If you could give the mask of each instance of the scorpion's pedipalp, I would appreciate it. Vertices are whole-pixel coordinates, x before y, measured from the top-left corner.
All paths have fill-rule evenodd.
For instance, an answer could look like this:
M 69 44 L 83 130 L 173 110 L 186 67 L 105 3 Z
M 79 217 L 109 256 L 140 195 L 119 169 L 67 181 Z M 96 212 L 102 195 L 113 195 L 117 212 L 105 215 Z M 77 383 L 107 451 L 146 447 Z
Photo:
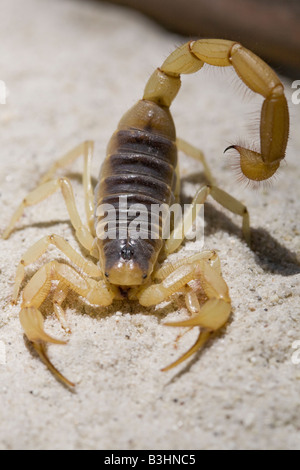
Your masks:
M 21 310 L 19 316 L 21 324 L 26 336 L 32 343 L 34 348 L 37 352 L 42 360 L 51 372 L 60 380 L 67 385 L 72 387 L 76 385 L 67 379 L 64 375 L 60 373 L 50 360 L 46 352 L 45 343 L 61 344 L 59 345 L 66 344 L 66 341 L 54 338 L 44 331 L 43 323 L 44 325 L 43 317 L 40 311 L 35 307 L 27 307 L 22 309 Z
M 46 353 L 45 344 L 43 343 L 33 343 L 33 345 L 40 357 L 50 371 L 62 382 L 66 385 L 70 387 L 75 387 L 75 383 L 72 382 L 68 379 L 60 372 L 58 370 L 49 359 L 49 358 Z
M 165 271 L 169 274 L 164 278 L 161 283 L 146 287 L 139 292 L 138 297 L 140 303 L 145 306 L 156 305 L 169 297 L 174 293 L 178 292 L 192 280 L 199 280 L 204 291 L 208 299 L 200 309 L 198 301 L 192 301 L 195 296 L 190 287 L 186 296 L 187 309 L 192 313 L 192 317 L 186 320 L 175 322 L 166 322 L 165 325 L 175 327 L 197 327 L 204 328 L 204 331 L 200 331 L 199 335 L 194 345 L 182 356 L 175 362 L 162 370 L 169 370 L 182 362 L 201 348 L 208 339 L 210 332 L 219 330 L 227 321 L 230 315 L 231 309 L 231 303 L 228 291 L 228 287 L 221 274 L 217 255 L 211 251 L 211 256 L 201 259 L 194 256 L 187 259 L 185 265 L 175 266 L 172 272 L 172 265 Z
M 66 378 L 62 376 L 52 364 L 47 356 L 44 343 L 65 344 L 66 341 L 54 338 L 45 332 L 43 316 L 38 308 L 49 295 L 52 281 L 60 281 L 54 293 L 54 301 L 57 302 L 58 311 L 55 309 L 59 317 L 61 313 L 60 308 L 61 303 L 65 300 L 68 290 L 72 290 L 94 304 L 107 306 L 111 303 L 115 295 L 114 289 L 108 289 L 103 281 L 96 281 L 85 276 L 66 264 L 60 263 L 56 261 L 51 261 L 40 268 L 33 276 L 25 287 L 23 293 L 23 300 L 20 313 L 20 322 L 28 339 L 32 342 L 35 348 L 43 360 L 49 368 L 58 378 L 66 383 L 71 384 Z
M 35 343 L 45 342 L 49 342 L 55 344 L 66 344 L 66 341 L 54 338 L 45 332 L 44 327 L 43 328 L 44 322 L 43 317 L 41 313 L 37 308 L 32 306 L 33 307 L 26 307 L 21 309 L 19 316 L 22 327 L 26 335 L 29 340 Z
M 177 366 L 186 360 L 193 355 L 202 348 L 209 338 L 210 334 L 210 332 L 206 331 L 200 331 L 198 335 L 197 339 L 195 342 L 188 351 L 187 351 L 181 356 L 176 360 L 167 366 L 161 369 L 162 372 L 165 372 Z
M 209 299 L 200 310 L 198 314 L 186 320 L 175 322 L 166 322 L 165 325 L 167 326 L 180 327 L 189 327 L 198 326 L 206 328 L 210 330 L 214 331 L 220 328 L 225 324 L 228 319 L 231 309 L 230 302 L 217 299 Z
M 13 294 L 13 303 L 16 303 L 18 296 L 20 286 L 24 278 L 25 272 L 25 267 L 34 262 L 44 254 L 50 245 L 53 245 L 69 258 L 81 271 L 90 276 L 95 277 L 101 277 L 101 271 L 93 262 L 82 257 L 63 237 L 53 234 L 54 235 L 45 236 L 30 247 L 24 254 L 18 265 Z

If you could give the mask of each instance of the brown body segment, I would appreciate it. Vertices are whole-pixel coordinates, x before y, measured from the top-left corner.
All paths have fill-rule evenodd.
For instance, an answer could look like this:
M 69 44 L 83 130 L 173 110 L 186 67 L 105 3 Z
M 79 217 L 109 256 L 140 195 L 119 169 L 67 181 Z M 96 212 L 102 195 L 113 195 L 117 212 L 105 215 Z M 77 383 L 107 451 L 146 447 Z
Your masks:
M 174 193 L 176 185 L 177 150 L 175 141 L 176 137 L 174 123 L 168 108 L 162 107 L 151 101 L 141 99 L 121 120 L 117 130 L 112 137 L 108 145 L 107 156 L 101 170 L 98 184 L 95 191 L 95 226 L 98 237 L 97 244 L 102 268 L 110 282 L 122 286 L 143 284 L 151 273 L 163 244 L 161 237 L 162 216 L 156 221 L 159 237 L 154 239 L 150 234 L 153 229 L 151 215 L 151 206 L 164 204 L 171 205 L 174 201 Z M 137 239 L 132 238 L 129 231 L 129 225 L 137 215 L 128 212 L 132 204 L 142 204 L 146 210 L 144 216 L 146 221 L 147 230 Z M 115 218 L 116 222 L 116 237 L 110 236 L 108 232 L 105 239 L 98 234 L 103 232 L 103 211 L 99 214 L 99 207 L 105 204 L 110 204 L 116 209 L 106 214 L 105 221 Z M 126 215 L 125 237 L 122 223 Z M 126 196 L 126 207 L 121 205 L 121 200 L 125 200 Z

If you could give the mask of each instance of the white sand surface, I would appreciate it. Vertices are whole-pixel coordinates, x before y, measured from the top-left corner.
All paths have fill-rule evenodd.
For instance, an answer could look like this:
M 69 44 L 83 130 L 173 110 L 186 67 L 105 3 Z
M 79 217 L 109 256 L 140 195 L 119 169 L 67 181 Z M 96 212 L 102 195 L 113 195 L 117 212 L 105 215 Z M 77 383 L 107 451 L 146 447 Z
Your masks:
M 261 98 L 240 92 L 238 79 L 229 71 L 205 68 L 200 73 L 183 78 L 182 88 L 172 107 L 178 135 L 204 150 L 219 185 L 245 203 L 250 211 L 254 251 L 248 248 L 241 236 L 241 221 L 210 199 L 205 206 L 205 248 L 217 250 L 221 259 L 223 275 L 230 289 L 232 314 L 226 328 L 201 352 L 181 366 L 166 373 L 159 371 L 192 345 L 196 331 L 188 333 L 176 344 L 177 330 L 163 326 L 164 320 L 184 315 L 183 303 L 177 299 L 157 308 L 143 309 L 137 303 L 117 302 L 108 308 L 94 308 L 74 296 L 67 300 L 67 318 L 72 332 L 67 346 L 50 346 L 49 355 L 62 372 L 78 384 L 72 393 L 51 375 L 24 338 L 18 317 L 19 307 L 9 304 L 17 265 L 25 250 L 41 237 L 53 233 L 62 235 L 79 250 L 61 195 L 57 194 L 26 212 L 9 239 L 0 241 L 0 353 L 0 449 L 300 449 L 300 365 L 293 345 L 300 340 L 299 302 L 299 266 L 296 255 L 299 250 L 300 105 L 292 104 L 291 80 L 283 78 L 291 114 L 291 134 L 286 159 L 272 185 L 253 190 L 237 183 L 223 150 L 236 140 L 255 141 Z M 5 228 L 14 209 L 56 158 L 83 140 L 93 139 L 97 142 L 92 174 L 96 177 L 105 154 L 106 145 L 122 114 L 142 96 L 144 85 L 152 72 L 174 48 L 186 40 L 166 32 L 138 14 L 99 2 L 54 0 L 2 0 L 0 22 L 0 79 L 6 83 L 9 92 L 5 104 L 0 104 L 0 132 L 1 138 L 0 177 L 1 231 Z M 203 180 L 202 165 L 180 154 L 185 201 L 192 195 Z M 82 164 L 81 160 L 66 172 L 73 182 L 80 213 L 84 216 L 83 195 L 81 183 Z M 66 337 L 47 302 L 45 306 L 47 332 L 57 336 Z M 27 269 L 27 280 L 43 262 L 64 257 L 52 248 L 37 263 Z M 183 256 L 203 248 L 200 242 L 186 244 L 175 256 Z

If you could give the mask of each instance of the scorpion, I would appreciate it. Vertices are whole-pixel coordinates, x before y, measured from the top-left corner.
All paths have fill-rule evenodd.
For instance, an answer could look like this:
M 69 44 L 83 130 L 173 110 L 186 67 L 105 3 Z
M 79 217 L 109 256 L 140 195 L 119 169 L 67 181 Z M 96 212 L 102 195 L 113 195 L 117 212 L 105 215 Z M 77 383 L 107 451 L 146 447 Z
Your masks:
M 197 204 L 203 205 L 209 195 L 231 212 L 241 216 L 243 235 L 249 246 L 251 241 L 249 215 L 246 206 L 217 186 L 202 152 L 182 139 L 177 138 L 174 123 L 169 108 L 181 86 L 180 74 L 196 73 L 205 64 L 222 67 L 233 66 L 236 73 L 249 89 L 263 96 L 260 125 L 260 152 L 237 145 L 230 145 L 238 154 L 240 170 L 247 179 L 258 182 L 269 179 L 277 170 L 285 154 L 289 130 L 289 115 L 283 85 L 276 74 L 262 59 L 236 41 L 217 39 L 201 39 L 190 41 L 175 49 L 148 79 L 143 96 L 121 119 L 107 147 L 107 155 L 101 168 L 98 182 L 94 191 L 91 176 L 91 165 L 94 149 L 94 141 L 85 141 L 56 161 L 42 179 L 39 185 L 23 199 L 3 234 L 4 239 L 8 238 L 26 207 L 35 205 L 60 189 L 78 241 L 91 256 L 86 259 L 62 237 L 54 234 L 40 239 L 27 250 L 17 268 L 12 300 L 16 304 L 25 273 L 25 267 L 37 261 L 52 244 L 69 259 L 72 265 L 54 260 L 48 262 L 39 268 L 24 287 L 19 319 L 26 336 L 48 368 L 58 380 L 71 387 L 75 385 L 54 367 L 47 354 L 47 343 L 65 344 L 65 341 L 50 336 L 44 329 L 44 319 L 39 307 L 53 292 L 53 309 L 63 328 L 67 329 L 63 304 L 69 292 L 73 291 L 92 305 L 105 307 L 111 305 L 114 300 L 136 300 L 144 307 L 156 306 L 176 294 L 183 295 L 189 316 L 186 320 L 163 323 L 171 327 L 199 328 L 199 333 L 195 342 L 187 352 L 162 370 L 166 371 L 178 365 L 201 349 L 210 337 L 226 324 L 231 312 L 231 301 L 227 284 L 222 277 L 219 258 L 215 251 L 207 250 L 173 262 L 168 262 L 167 257 L 179 248 L 185 237 L 181 223 L 174 225 L 168 239 L 163 239 L 161 229 L 163 217 L 157 219 L 159 237 L 151 238 L 149 220 L 142 237 L 133 238 L 128 231 L 129 216 L 124 228 L 122 215 L 129 215 L 130 204 L 140 204 L 149 209 L 152 204 L 171 203 L 180 198 L 180 177 L 177 156 L 178 149 L 202 163 L 207 183 L 198 189 L 191 203 L 190 227 L 195 221 Z M 71 183 L 67 177 L 57 177 L 55 173 L 80 157 L 84 157 L 83 184 L 87 223 L 83 223 L 77 209 Z M 110 221 L 114 211 L 108 211 L 106 220 L 99 208 L 107 203 L 115 209 L 117 237 L 102 236 L 105 231 L 104 221 Z M 126 196 L 127 204 L 124 209 L 118 206 L 120 196 Z M 202 296 L 193 287 L 194 280 L 201 284 Z

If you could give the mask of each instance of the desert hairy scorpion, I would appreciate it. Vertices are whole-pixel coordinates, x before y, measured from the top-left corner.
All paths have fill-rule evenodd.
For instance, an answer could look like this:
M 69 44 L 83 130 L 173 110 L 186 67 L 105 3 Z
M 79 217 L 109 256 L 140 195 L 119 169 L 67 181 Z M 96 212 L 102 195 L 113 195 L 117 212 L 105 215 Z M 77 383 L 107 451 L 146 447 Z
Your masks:
M 64 328 L 66 323 L 62 305 L 71 290 L 95 306 L 108 306 L 116 299 L 137 300 L 144 307 L 157 305 L 176 293 L 184 294 L 189 319 L 165 324 L 174 327 L 200 328 L 197 340 L 187 352 L 163 370 L 168 370 L 185 360 L 201 348 L 212 334 L 225 324 L 231 312 L 231 304 L 228 288 L 221 274 L 219 256 L 213 251 L 205 251 L 177 261 L 163 263 L 170 253 L 175 252 L 183 242 L 186 231 L 195 221 L 198 205 L 203 204 L 209 195 L 224 207 L 241 216 L 244 239 L 250 244 L 249 213 L 244 205 L 217 186 L 202 152 L 176 136 L 175 128 L 169 108 L 181 85 L 180 75 L 195 73 L 205 64 L 223 67 L 232 66 L 242 81 L 253 91 L 264 97 L 261 113 L 260 130 L 260 153 L 235 144 L 231 146 L 239 155 L 240 170 L 249 180 L 262 181 L 271 177 L 277 170 L 285 154 L 289 130 L 289 113 L 282 83 L 272 69 L 261 59 L 237 42 L 219 39 L 202 39 L 186 43 L 175 50 L 152 75 L 146 85 L 142 99 L 122 117 L 108 145 L 107 154 L 101 169 L 97 185 L 94 190 L 91 180 L 91 162 L 94 146 L 92 140 L 82 143 L 55 162 L 36 188 L 27 195 L 17 209 L 3 235 L 4 239 L 8 238 L 26 207 L 37 204 L 58 190 L 62 193 L 77 239 L 95 261 L 83 257 L 62 237 L 54 234 L 43 238 L 29 248 L 18 265 L 12 300 L 17 302 L 26 267 L 37 260 L 53 244 L 71 261 L 72 266 L 55 260 L 46 263 L 34 274 L 24 288 L 20 314 L 20 321 L 26 335 L 42 359 L 55 376 L 69 386 L 74 386 L 49 360 L 46 350 L 47 343 L 64 344 L 64 341 L 51 337 L 44 329 L 43 316 L 39 308 L 53 290 L 53 309 Z M 190 207 L 189 217 L 173 228 L 168 239 L 162 237 L 163 214 L 155 219 L 158 237 L 151 237 L 149 213 L 153 205 L 170 205 L 180 197 L 180 176 L 177 158 L 178 149 L 201 162 L 208 183 L 197 190 Z M 84 157 L 83 181 L 87 222 L 83 223 L 78 213 L 70 180 L 65 177 L 55 177 L 56 171 L 72 163 L 80 156 Z M 140 205 L 143 223 L 139 237 L 131 236 L 128 224 L 134 219 L 129 209 L 135 204 Z M 205 295 L 201 300 L 190 283 L 196 279 L 200 282 Z M 120 198 L 126 198 L 126 203 L 120 208 Z M 188 220 L 188 228 L 182 224 Z M 105 218 L 103 208 L 107 209 Z

